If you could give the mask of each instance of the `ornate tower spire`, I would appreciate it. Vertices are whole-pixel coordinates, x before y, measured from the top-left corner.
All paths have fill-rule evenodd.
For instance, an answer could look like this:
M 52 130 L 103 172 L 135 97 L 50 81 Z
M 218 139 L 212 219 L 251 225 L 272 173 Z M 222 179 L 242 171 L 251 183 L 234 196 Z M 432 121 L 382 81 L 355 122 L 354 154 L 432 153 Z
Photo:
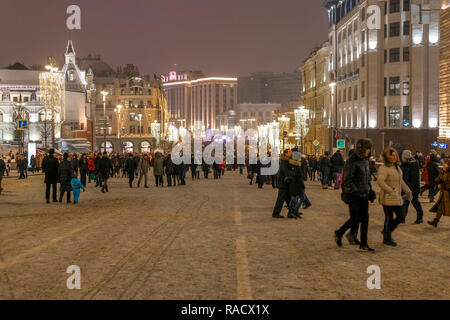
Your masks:
M 76 62 L 76 54 L 74 49 L 73 44 L 71 40 L 69 40 L 68 43 L 65 55 L 65 63 L 68 64 L 72 63 L 75 64 Z

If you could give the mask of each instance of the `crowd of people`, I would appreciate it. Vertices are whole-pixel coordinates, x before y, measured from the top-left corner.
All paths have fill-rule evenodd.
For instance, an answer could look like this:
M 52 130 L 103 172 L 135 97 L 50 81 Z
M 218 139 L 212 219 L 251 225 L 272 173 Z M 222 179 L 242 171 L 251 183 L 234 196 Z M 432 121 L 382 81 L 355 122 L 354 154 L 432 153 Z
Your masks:
M 418 151 L 414 156 L 410 150 L 403 150 L 399 153 L 392 146 L 384 149 L 377 163 L 371 153 L 373 143 L 368 139 L 360 139 L 354 149 L 350 151 L 346 162 L 339 149 L 330 158 L 330 153 L 326 152 L 318 159 L 314 156 L 305 157 L 299 154 L 297 149 L 286 149 L 280 159 L 280 168 L 276 177 L 272 179 L 278 188 L 278 196 L 272 214 L 272 218 L 284 218 L 281 214 L 284 202 L 288 208 L 287 218 L 299 218 L 303 214 L 298 211 L 300 207 L 308 208 L 311 204 L 306 195 L 305 182 L 308 178 L 312 181 L 319 180 L 322 189 L 327 189 L 334 185 L 333 189 L 341 189 L 341 199 L 349 208 L 350 217 L 335 233 L 335 240 L 338 246 L 342 246 L 342 239 L 345 234 L 350 244 L 359 245 L 360 249 L 371 252 L 375 250 L 369 246 L 367 238 L 369 218 L 369 202 L 374 202 L 377 197 L 385 215 L 383 230 L 383 244 L 391 246 L 398 246 L 391 235 L 400 223 L 404 225 L 410 203 L 415 208 L 417 216 L 413 224 L 423 224 L 423 209 L 419 199 L 425 191 L 429 191 L 428 197 L 430 202 L 434 202 L 436 195 L 440 191 L 438 200 L 429 211 L 436 213 L 435 218 L 427 224 L 437 227 L 441 217 L 450 215 L 450 160 L 443 154 L 439 156 L 434 149 L 425 157 Z M 373 190 L 372 181 L 376 181 L 379 188 L 379 195 Z M 358 241 L 358 231 L 361 235 Z M 420 181 L 424 181 L 423 187 Z
M 373 143 L 368 139 L 360 139 L 345 161 L 340 149 L 331 156 L 327 151 L 320 157 L 302 155 L 297 148 L 287 149 L 281 154 L 279 170 L 275 176 L 264 176 L 261 169 L 265 167 L 258 158 L 256 164 L 249 164 L 248 158 L 245 165 L 227 164 L 224 158 L 222 163 L 207 164 L 202 160 L 198 160 L 192 155 L 190 164 L 174 164 L 169 153 L 157 152 L 149 154 L 113 154 L 101 153 L 56 155 L 52 148 L 46 156 L 31 157 L 32 165 L 27 164 L 27 155 L 13 154 L 0 158 L 0 194 L 2 190 L 2 178 L 11 171 L 11 163 L 16 162 L 19 173 L 19 179 L 26 179 L 29 166 L 33 172 L 41 170 L 45 173 L 45 202 L 62 202 L 65 194 L 67 203 L 71 203 L 71 193 L 74 197 L 73 203 L 78 203 L 81 191 L 85 191 L 87 186 L 91 182 L 104 193 L 109 192 L 108 180 L 117 177 L 128 178 L 128 187 L 149 188 L 149 173 L 153 171 L 155 187 L 172 187 L 186 185 L 186 174 L 190 169 L 192 180 L 200 179 L 202 171 L 204 179 L 208 179 L 212 170 L 214 179 L 221 179 L 226 170 L 238 170 L 242 176 L 245 166 L 250 185 L 256 184 L 261 189 L 266 183 L 279 190 L 272 214 L 273 219 L 284 218 L 281 214 L 284 203 L 288 209 L 287 218 L 298 219 L 302 216 L 300 208 L 306 209 L 312 205 L 306 194 L 305 180 L 319 181 L 321 188 L 325 190 L 331 187 L 335 190 L 341 189 L 341 199 L 349 208 L 350 217 L 335 233 L 335 242 L 341 247 L 344 234 L 351 245 L 359 245 L 362 250 L 375 251 L 368 245 L 369 202 L 374 202 L 377 197 L 383 209 L 385 220 L 382 232 L 384 245 L 397 246 L 391 235 L 400 223 L 404 223 L 411 203 L 416 212 L 415 224 L 423 224 L 423 210 L 419 197 L 428 190 L 428 200 L 434 204 L 430 211 L 437 214 L 428 224 L 437 227 L 441 217 L 450 215 L 450 160 L 433 150 L 425 157 L 418 151 L 414 156 L 410 150 L 404 150 L 400 152 L 391 147 L 384 149 L 377 163 L 371 153 Z M 380 190 L 378 196 L 371 185 L 375 180 Z M 434 202 L 439 192 L 438 201 Z M 60 186 L 58 198 L 58 182 Z

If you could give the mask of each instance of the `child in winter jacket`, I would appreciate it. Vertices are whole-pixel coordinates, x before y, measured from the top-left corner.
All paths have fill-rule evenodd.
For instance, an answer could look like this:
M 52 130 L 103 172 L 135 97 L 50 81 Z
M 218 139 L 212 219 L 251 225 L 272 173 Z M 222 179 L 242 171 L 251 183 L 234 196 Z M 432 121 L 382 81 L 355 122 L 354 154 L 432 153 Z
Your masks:
M 74 202 L 72 203 L 76 204 L 78 203 L 81 189 L 82 189 L 84 193 L 85 189 L 85 188 L 80 181 L 76 176 L 74 176 L 71 181 L 71 185 L 74 198 Z

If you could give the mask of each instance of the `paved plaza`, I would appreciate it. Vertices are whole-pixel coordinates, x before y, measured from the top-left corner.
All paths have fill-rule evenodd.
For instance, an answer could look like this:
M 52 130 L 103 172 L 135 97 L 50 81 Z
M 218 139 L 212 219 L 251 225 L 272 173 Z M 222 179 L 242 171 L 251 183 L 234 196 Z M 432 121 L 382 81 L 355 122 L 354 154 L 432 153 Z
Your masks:
M 426 224 L 414 225 L 415 213 L 412 207 L 406 225 L 400 225 L 393 235 L 399 247 L 383 246 L 381 231 L 384 219 L 381 206 L 376 202 L 370 206 L 369 243 L 377 252 L 373 253 L 364 252 L 344 241 L 344 248 L 337 248 L 332 233 L 348 218 L 348 210 L 340 199 L 340 191 L 321 190 L 317 182 L 307 182 L 307 193 L 314 206 L 304 211 L 302 220 L 272 219 L 270 215 L 278 192 L 267 185 L 261 190 L 249 185 L 247 178 L 234 172 L 227 172 L 221 180 L 187 180 L 187 186 L 166 188 L 129 189 L 125 178 L 110 179 L 110 192 L 104 195 L 90 183 L 79 204 L 45 204 L 43 176 L 34 176 L 26 180 L 4 179 L 5 190 L 0 198 L 0 299 L 450 299 L 450 220 L 444 217 L 437 230 Z M 69 275 L 65 270 L 72 265 L 79 266 L 81 271 L 81 290 L 68 290 L 66 283 Z M 368 276 L 367 267 L 377 265 L 381 270 L 381 290 L 369 290 L 366 284 Z M 425 221 L 431 220 L 430 204 L 424 203 Z

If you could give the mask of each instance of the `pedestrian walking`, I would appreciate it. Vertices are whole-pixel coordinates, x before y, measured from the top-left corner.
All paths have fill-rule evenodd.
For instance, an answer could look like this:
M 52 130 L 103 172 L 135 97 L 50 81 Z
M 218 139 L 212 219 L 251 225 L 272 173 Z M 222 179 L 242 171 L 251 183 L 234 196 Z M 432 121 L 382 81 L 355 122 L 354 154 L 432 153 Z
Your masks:
M 298 211 L 303 201 L 303 197 L 305 190 L 304 178 L 304 174 L 303 170 L 301 166 L 302 162 L 301 156 L 297 156 L 300 152 L 293 152 L 293 158 L 289 160 L 289 168 L 291 172 L 294 172 L 292 176 L 287 177 L 287 181 L 289 184 L 289 190 L 290 200 L 289 205 L 288 218 L 292 218 L 297 219 L 301 217 Z
M 73 197 L 73 202 L 74 204 L 78 204 L 81 190 L 83 190 L 84 193 L 85 191 L 85 187 L 78 178 L 74 175 L 72 178 L 71 183 L 72 190 L 74 198 Z
M 58 168 L 58 180 L 60 183 L 60 195 L 59 202 L 62 203 L 63 199 L 64 193 L 67 193 L 67 203 L 71 203 L 71 182 L 73 174 L 73 170 L 71 162 L 68 160 L 69 156 L 68 153 L 64 153 L 63 157 L 63 161 L 61 163 Z
M 164 167 L 164 160 L 162 154 L 159 152 L 158 151 L 155 155 L 154 170 L 155 181 L 156 187 L 160 186 L 163 187 L 164 181 L 163 183 Z
M 447 160 L 443 165 L 443 170 L 439 174 L 435 181 L 435 183 L 439 186 L 440 194 L 438 200 L 430 210 L 430 212 L 436 213 L 435 217 L 432 221 L 428 221 L 428 224 L 433 225 L 431 226 L 437 227 L 440 220 L 442 216 L 450 216 L 450 162 Z
M 410 189 L 413 197 L 412 201 L 405 200 L 402 207 L 403 220 L 401 221 L 404 223 L 408 213 L 408 209 L 410 202 L 411 202 L 417 213 L 417 217 L 414 224 L 421 224 L 423 221 L 423 210 L 421 205 L 419 201 L 420 185 L 420 170 L 418 161 L 413 157 L 410 150 L 404 150 L 402 154 L 402 162 L 401 169 L 403 173 L 403 179 Z
M 321 173 L 321 177 L 322 189 L 328 189 L 329 181 L 329 177 L 331 173 L 331 162 L 329 158 L 329 152 L 325 152 L 325 153 L 324 157 L 320 160 L 318 164 L 320 173 Z
M 49 149 L 49 155 L 44 158 L 42 164 L 42 169 L 45 174 L 45 179 L 44 181 L 46 185 L 45 197 L 47 203 L 50 203 L 50 192 L 52 188 L 53 194 L 53 202 L 57 202 L 57 190 L 58 172 L 59 164 L 58 160 L 54 156 L 54 149 Z
M 148 188 L 148 174 L 150 167 L 150 160 L 148 155 L 146 154 L 144 154 L 139 161 L 138 166 L 138 171 L 140 175 L 139 178 L 137 186 L 139 188 L 143 177 L 144 179 L 144 184 L 145 182 L 144 188 Z
M 131 188 L 133 187 L 133 183 L 135 176 L 136 166 L 137 168 L 136 162 L 134 159 L 133 154 L 129 153 L 128 158 L 125 163 L 124 168 L 124 173 L 125 171 L 128 176 L 129 180 L 129 187 Z
M 88 160 L 86 156 L 87 155 L 83 153 L 80 158 L 79 163 L 80 177 L 80 181 L 85 188 L 86 186 L 87 176 L 89 171 L 89 167 Z
M 436 185 L 436 179 L 439 175 L 439 161 L 437 157 L 437 154 L 435 150 L 430 151 L 430 160 L 427 165 L 427 169 L 429 184 L 429 194 L 428 198 L 430 199 L 430 203 L 434 203 L 434 198 L 438 192 L 439 190 Z
M 396 242 L 392 238 L 392 233 L 403 220 L 403 215 L 402 206 L 405 200 L 411 201 L 414 199 L 411 191 L 403 179 L 403 174 L 398 162 L 399 160 L 398 155 L 395 149 L 388 147 L 383 151 L 382 156 L 384 163 L 378 170 L 378 177 L 377 181 L 380 188 L 379 202 L 383 206 L 383 210 L 385 215 L 385 219 L 383 231 L 383 244 L 393 246 L 397 246 Z M 402 191 L 406 195 L 402 197 Z M 396 216 L 394 220 L 394 212 Z
M 337 150 L 331 158 L 330 160 L 332 169 L 333 179 L 335 183 L 334 190 L 339 189 L 339 177 L 341 174 L 343 170 L 344 164 L 344 160 L 340 150 Z
M 350 219 L 345 222 L 340 229 L 335 231 L 335 239 L 336 243 L 340 248 L 342 245 L 342 237 L 348 229 L 354 230 L 358 230 L 360 224 L 360 249 L 371 252 L 376 251 L 368 245 L 368 234 L 369 212 L 369 201 L 373 202 L 376 196 L 371 185 L 370 172 L 368 159 L 372 148 L 372 143 L 370 139 L 362 139 L 358 140 L 354 151 L 344 166 L 342 193 L 341 198 L 349 207 L 350 215 Z M 355 236 L 352 232 L 350 237 Z
M 177 182 L 177 180 L 175 176 L 175 169 L 172 160 L 170 152 L 166 157 L 164 161 L 165 173 L 166 171 L 167 186 L 171 187 L 172 185 L 175 186 L 176 186 Z
M 109 178 L 113 175 L 113 166 L 111 160 L 110 160 L 106 151 L 103 152 L 103 156 L 101 159 L 99 163 L 99 173 L 101 177 L 102 185 L 101 193 L 109 192 L 108 186 L 108 182 Z
M 289 191 L 289 184 L 286 178 L 293 177 L 294 173 L 290 170 L 289 165 L 289 160 L 292 159 L 292 151 L 289 149 L 285 149 L 282 156 L 280 157 L 280 161 L 278 179 L 278 194 L 276 202 L 273 210 L 272 217 L 275 218 L 285 218 L 281 215 L 281 211 L 285 202 L 289 204 L 290 200 Z
M 4 175 L 6 171 L 7 170 L 5 160 L 4 162 L 3 157 L 1 157 L 0 160 L 0 196 L 3 190 L 2 186 L 2 182 Z

